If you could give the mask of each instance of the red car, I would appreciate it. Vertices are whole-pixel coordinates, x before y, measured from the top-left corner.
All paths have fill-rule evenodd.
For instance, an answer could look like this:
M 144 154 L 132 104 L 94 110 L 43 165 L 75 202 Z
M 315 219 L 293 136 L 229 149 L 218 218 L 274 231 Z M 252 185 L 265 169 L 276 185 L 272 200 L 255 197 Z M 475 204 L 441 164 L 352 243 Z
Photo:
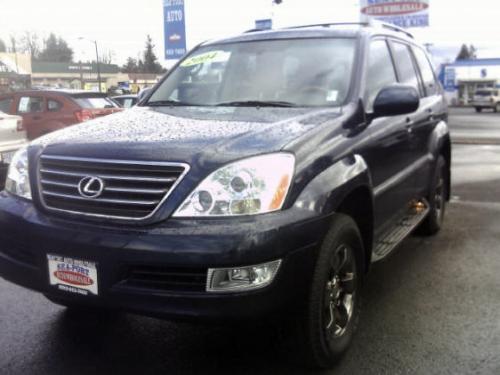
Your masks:
M 24 126 L 26 128 L 28 139 L 32 140 L 53 131 L 72 125 L 117 112 L 123 110 L 114 102 L 108 98 L 106 94 L 80 91 L 46 90 L 32 90 L 30 91 L 22 91 L 4 94 L 0 94 L 0 111 L 22 117 Z

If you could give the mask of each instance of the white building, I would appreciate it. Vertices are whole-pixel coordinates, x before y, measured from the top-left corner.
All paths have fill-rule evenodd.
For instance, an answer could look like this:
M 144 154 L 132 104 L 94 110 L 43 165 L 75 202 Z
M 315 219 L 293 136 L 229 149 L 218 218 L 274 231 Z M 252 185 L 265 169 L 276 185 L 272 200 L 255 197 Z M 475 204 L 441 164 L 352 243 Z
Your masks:
M 500 58 L 484 59 L 460 60 L 450 64 L 444 64 L 441 68 L 439 76 L 441 82 L 446 92 L 446 97 L 449 104 L 454 105 L 465 105 L 469 104 L 473 97 L 474 93 L 477 89 L 488 88 L 500 88 Z

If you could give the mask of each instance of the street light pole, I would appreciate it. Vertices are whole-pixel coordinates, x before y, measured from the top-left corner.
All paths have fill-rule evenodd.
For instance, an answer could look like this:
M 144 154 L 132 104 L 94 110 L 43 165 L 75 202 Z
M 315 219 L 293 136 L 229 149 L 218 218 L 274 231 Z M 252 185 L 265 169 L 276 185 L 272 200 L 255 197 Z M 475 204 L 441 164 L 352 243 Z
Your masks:
M 99 92 L 102 92 L 101 85 L 101 77 L 100 66 L 98 50 L 98 45 L 96 40 L 92 40 L 82 37 L 77 38 L 80 40 L 86 40 L 91 42 L 94 43 L 95 47 L 96 57 L 97 75 L 98 80 Z
M 96 54 L 97 74 L 98 78 L 99 92 L 101 93 L 102 92 L 101 85 L 101 80 L 100 65 L 98 51 L 97 41 L 95 39 L 94 41 L 95 46 Z

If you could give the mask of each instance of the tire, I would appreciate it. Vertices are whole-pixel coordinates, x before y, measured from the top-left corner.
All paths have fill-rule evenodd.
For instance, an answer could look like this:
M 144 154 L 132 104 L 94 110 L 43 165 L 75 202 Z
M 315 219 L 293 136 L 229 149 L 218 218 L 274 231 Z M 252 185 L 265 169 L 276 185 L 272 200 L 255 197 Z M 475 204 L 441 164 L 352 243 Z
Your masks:
M 358 227 L 350 217 L 342 214 L 337 214 L 333 221 L 332 225 L 321 246 L 314 269 L 311 284 L 307 296 L 307 300 L 295 322 L 293 344 L 297 352 L 294 358 L 307 367 L 329 369 L 338 362 L 349 347 L 358 323 L 360 308 L 360 289 L 364 272 L 364 255 L 363 244 Z
M 496 113 L 500 112 L 500 103 L 497 103 L 494 108 L 494 112 Z
M 482 108 L 480 107 L 475 107 L 475 111 L 478 113 L 482 112 Z
M 441 154 L 438 159 L 429 197 L 430 210 L 426 218 L 418 229 L 418 233 L 425 235 L 436 235 L 440 230 L 443 224 L 446 208 L 446 204 L 448 192 L 448 181 L 447 164 L 443 156 Z

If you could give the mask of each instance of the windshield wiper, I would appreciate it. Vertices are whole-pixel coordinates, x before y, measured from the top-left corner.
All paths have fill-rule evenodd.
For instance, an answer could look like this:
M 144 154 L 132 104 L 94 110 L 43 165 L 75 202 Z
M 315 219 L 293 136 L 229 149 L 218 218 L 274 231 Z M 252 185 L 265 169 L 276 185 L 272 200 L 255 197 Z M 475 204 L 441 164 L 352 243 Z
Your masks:
M 250 100 L 245 101 L 239 101 L 225 102 L 216 104 L 216 106 L 225 106 L 246 107 L 297 107 L 297 105 L 293 103 L 284 101 L 268 101 Z
M 157 101 L 153 101 L 145 103 L 145 105 L 154 107 L 155 106 L 198 106 L 198 104 L 183 102 L 175 100 L 161 100 Z

